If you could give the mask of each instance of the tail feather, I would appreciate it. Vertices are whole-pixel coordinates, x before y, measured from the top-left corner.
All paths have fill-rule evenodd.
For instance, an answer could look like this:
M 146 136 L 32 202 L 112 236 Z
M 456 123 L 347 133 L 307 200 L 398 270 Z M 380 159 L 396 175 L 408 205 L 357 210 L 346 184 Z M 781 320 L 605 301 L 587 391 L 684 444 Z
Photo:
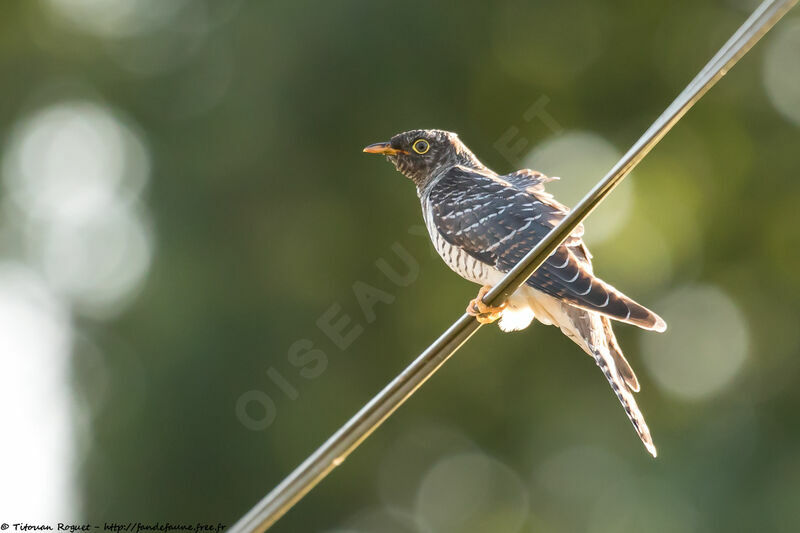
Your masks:
M 597 350 L 594 356 L 596 363 L 605 376 L 623 407 L 627 415 L 647 450 L 653 457 L 657 457 L 657 451 L 648 427 L 631 391 L 626 385 L 623 378 L 618 372 L 612 357 L 607 356 L 602 350 Z
M 620 348 L 612 328 L 610 318 L 603 316 L 601 318 L 610 354 L 614 361 L 618 371 L 623 378 L 627 386 L 634 392 L 639 392 L 640 386 L 637 378 L 631 366 L 625 357 Z
M 527 284 L 558 299 L 580 308 L 598 313 L 616 320 L 632 324 L 642 328 L 661 332 L 666 330 L 666 322 L 656 314 L 627 296 L 608 283 L 594 275 L 587 248 L 582 243 L 568 247 L 561 247 L 528 279 Z
M 558 324 L 564 333 L 580 346 L 592 357 L 606 378 L 647 450 L 653 457 L 657 457 L 657 451 L 644 417 L 635 400 L 633 392 L 639 392 L 639 384 L 634 372 L 625 358 L 617 342 L 608 317 L 562 303 L 562 314 Z
M 659 332 L 664 332 L 667 328 L 667 324 L 659 315 L 622 293 L 614 287 L 598 278 L 594 278 L 594 287 L 603 292 L 608 303 L 605 308 L 586 305 L 582 302 L 572 303 L 576 306 L 599 313 L 612 319 L 637 326 L 643 329 Z

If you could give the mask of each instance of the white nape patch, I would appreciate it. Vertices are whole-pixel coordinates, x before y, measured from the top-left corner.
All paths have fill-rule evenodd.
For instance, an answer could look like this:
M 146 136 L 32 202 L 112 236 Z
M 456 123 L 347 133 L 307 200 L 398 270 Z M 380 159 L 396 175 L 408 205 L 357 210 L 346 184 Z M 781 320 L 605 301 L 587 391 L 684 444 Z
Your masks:
M 498 323 L 498 325 L 502 331 L 507 332 L 516 331 L 524 329 L 534 320 L 534 311 L 528 307 L 518 308 L 509 307 L 503 311 L 503 313 Z

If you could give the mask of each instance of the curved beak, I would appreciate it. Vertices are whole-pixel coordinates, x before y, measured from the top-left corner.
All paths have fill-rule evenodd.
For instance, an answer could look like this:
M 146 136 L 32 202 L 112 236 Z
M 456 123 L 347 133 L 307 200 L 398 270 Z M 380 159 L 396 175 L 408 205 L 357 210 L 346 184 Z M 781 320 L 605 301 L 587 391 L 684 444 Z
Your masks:
M 369 153 L 388 155 L 392 155 L 400 153 L 408 153 L 403 150 L 396 149 L 392 148 L 388 142 L 378 143 L 372 144 L 364 148 L 362 152 Z

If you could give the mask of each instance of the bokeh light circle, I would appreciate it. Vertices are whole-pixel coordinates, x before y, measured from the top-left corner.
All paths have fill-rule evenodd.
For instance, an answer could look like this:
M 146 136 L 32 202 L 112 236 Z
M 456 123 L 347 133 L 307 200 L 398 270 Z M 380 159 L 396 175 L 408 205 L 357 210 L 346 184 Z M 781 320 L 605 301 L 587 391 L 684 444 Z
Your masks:
M 644 363 L 655 381 L 666 391 L 678 397 L 689 400 L 698 400 L 717 393 L 730 384 L 744 363 L 748 352 L 749 340 L 748 324 L 744 316 L 737 306 L 724 292 L 710 285 L 694 285 L 677 289 L 662 300 L 653 304 L 652 308 L 667 321 L 670 329 L 663 335 L 643 335 L 642 343 Z
M 549 493 L 568 505 L 582 504 L 587 505 L 596 500 L 598 494 L 602 492 L 607 485 L 609 479 L 621 480 L 631 478 L 631 467 L 618 457 L 603 449 L 586 446 L 577 446 L 564 449 L 546 459 L 537 470 L 535 477 L 538 484 Z
M 420 424 L 402 435 L 391 445 L 384 455 L 378 473 L 378 492 L 383 502 L 393 507 L 413 508 L 419 481 L 433 465 L 444 457 L 457 453 L 473 452 L 478 450 L 477 445 L 461 433 L 442 424 L 433 422 Z
M 359 512 L 354 516 L 347 520 L 343 527 L 339 531 L 346 532 L 369 533 L 421 533 L 424 531 L 418 527 L 415 517 L 409 513 L 399 509 L 391 507 L 367 508 Z
M 149 271 L 152 255 L 152 240 L 143 216 L 124 205 L 112 204 L 109 208 L 83 220 L 49 226 L 31 245 L 36 249 L 37 258 L 48 281 L 55 290 L 64 295 L 84 314 L 100 318 L 113 315 L 124 307 L 137 292 Z
M 537 145 L 524 159 L 524 166 L 537 170 L 551 176 L 558 176 L 560 180 L 547 184 L 547 191 L 551 193 L 562 203 L 572 208 L 616 163 L 621 154 L 614 146 L 602 137 L 594 133 L 586 131 L 570 131 L 551 138 Z M 622 227 L 629 215 L 633 204 L 633 189 L 632 180 L 628 179 L 615 189 L 614 193 L 592 214 L 586 227 L 586 239 L 589 244 L 597 244 L 614 236 Z
M 109 109 L 93 102 L 76 101 L 55 104 L 38 111 L 20 121 L 14 129 L 6 149 L 2 170 L 6 188 L 14 202 L 29 216 L 59 223 L 69 220 L 80 219 L 119 200 L 134 201 L 146 183 L 150 167 L 148 153 L 139 137 Z
M 783 22 L 774 29 L 775 34 L 771 36 L 765 53 L 764 68 L 764 82 L 767 94 L 775 107 L 783 116 L 800 126 L 800 70 L 800 61 L 798 55 L 800 48 L 800 19 L 794 18 Z
M 45 5 L 61 20 L 80 30 L 103 37 L 128 37 L 148 32 L 169 23 L 187 3 L 189 0 L 45 0 Z
M 488 531 L 502 531 L 506 533 L 514 533 L 520 530 L 528 515 L 528 494 L 519 477 L 510 469 L 498 460 L 481 453 L 466 453 L 448 457 L 436 464 L 423 478 L 417 495 L 416 516 L 423 526 L 438 533 L 482 533 Z

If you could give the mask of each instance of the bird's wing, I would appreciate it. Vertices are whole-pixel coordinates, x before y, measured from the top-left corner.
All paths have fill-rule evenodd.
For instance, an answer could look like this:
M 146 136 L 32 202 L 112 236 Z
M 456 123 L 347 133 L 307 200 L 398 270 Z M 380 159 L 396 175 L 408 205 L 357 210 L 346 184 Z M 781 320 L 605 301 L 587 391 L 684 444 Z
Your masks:
M 542 181 L 524 186 L 519 172 L 506 176 L 498 176 L 490 172 L 457 166 L 436 181 L 427 194 L 428 209 L 434 225 L 447 242 L 464 250 L 467 254 L 504 272 L 508 272 L 566 215 L 567 209 L 537 187 Z M 582 228 L 553 253 L 527 282 L 530 286 L 579 307 L 604 314 L 612 318 L 650 329 L 664 330 L 665 324 L 658 316 L 624 295 L 592 274 L 587 252 L 580 239 Z M 578 256 L 585 253 L 587 260 L 581 261 Z
M 557 177 L 549 177 L 540 172 L 529 169 L 522 169 L 501 177 L 501 178 L 521 190 L 528 192 L 536 197 L 536 199 L 552 208 L 552 218 L 555 224 L 559 223 L 569 211 L 568 207 L 559 202 L 549 193 L 544 188 L 544 184 L 561 179 Z M 568 246 L 578 244 L 584 233 L 584 228 L 583 224 L 579 224 L 564 243 Z M 591 259 L 591 255 L 587 256 Z
M 544 184 L 550 182 L 560 179 L 557 177 L 549 177 L 542 173 L 531 169 L 522 169 L 501 177 L 505 180 L 513 184 L 518 188 L 538 192 L 544 192 Z

